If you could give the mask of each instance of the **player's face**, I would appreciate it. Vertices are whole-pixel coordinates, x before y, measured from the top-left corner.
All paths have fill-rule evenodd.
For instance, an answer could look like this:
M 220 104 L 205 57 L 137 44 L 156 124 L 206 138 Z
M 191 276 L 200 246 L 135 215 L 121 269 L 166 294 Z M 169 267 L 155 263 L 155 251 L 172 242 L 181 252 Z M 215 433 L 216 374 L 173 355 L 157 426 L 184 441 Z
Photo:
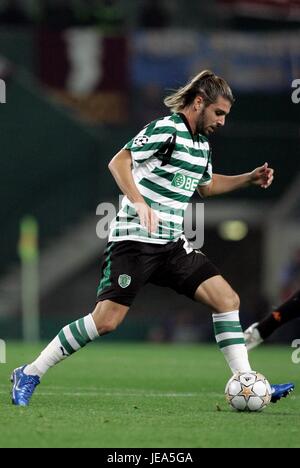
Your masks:
M 225 120 L 231 109 L 231 105 L 229 101 L 223 97 L 219 96 L 216 102 L 205 107 L 199 117 L 197 124 L 197 131 L 208 136 L 216 131 L 216 129 L 225 125 Z

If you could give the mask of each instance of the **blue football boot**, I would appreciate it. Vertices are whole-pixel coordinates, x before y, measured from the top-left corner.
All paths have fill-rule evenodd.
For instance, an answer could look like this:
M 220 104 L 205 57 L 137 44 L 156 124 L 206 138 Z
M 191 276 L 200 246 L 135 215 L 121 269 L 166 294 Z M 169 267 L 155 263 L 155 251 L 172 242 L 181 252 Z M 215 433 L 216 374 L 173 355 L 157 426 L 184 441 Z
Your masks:
M 281 399 L 281 398 L 286 397 L 293 391 L 295 387 L 293 383 L 288 383 L 286 384 L 275 384 L 271 385 L 272 394 L 271 399 L 271 403 L 275 403 Z
M 18 368 L 14 370 L 11 376 L 11 382 L 13 383 L 12 392 L 12 404 L 19 406 L 28 406 L 31 398 L 37 385 L 41 384 L 40 383 L 40 378 L 37 376 L 25 375 L 24 371 L 25 366 Z

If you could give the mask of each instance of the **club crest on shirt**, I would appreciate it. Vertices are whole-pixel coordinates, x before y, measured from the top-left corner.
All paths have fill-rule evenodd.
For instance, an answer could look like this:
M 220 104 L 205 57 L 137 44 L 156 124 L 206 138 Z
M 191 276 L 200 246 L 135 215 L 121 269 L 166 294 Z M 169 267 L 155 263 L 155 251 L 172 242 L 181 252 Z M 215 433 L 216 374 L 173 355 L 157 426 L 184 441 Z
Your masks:
M 131 276 L 130 276 L 126 274 L 123 274 L 119 276 L 118 281 L 119 286 L 124 289 L 128 287 L 131 283 Z
M 145 135 L 137 137 L 134 141 L 134 144 L 139 147 L 141 147 L 145 145 L 149 141 L 149 137 Z
M 195 178 L 189 177 L 179 172 L 177 172 L 174 177 L 171 185 L 175 187 L 184 189 L 190 191 L 195 191 L 198 185 L 199 181 L 199 180 Z

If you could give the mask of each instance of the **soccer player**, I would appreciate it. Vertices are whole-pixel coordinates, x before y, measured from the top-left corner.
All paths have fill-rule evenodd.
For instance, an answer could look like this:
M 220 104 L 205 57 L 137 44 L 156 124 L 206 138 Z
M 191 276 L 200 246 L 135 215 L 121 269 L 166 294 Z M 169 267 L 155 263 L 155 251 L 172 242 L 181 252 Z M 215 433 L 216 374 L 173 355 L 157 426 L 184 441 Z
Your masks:
M 208 71 L 203 71 L 176 92 L 165 99 L 165 104 L 173 113 L 149 124 L 118 153 L 109 164 L 109 168 L 124 196 L 121 209 L 111 225 L 108 245 L 105 251 L 95 310 L 90 314 L 64 327 L 34 362 L 14 370 L 12 376 L 13 385 L 12 400 L 15 405 L 26 406 L 40 380 L 50 368 L 73 354 L 91 341 L 115 330 L 124 319 L 136 295 L 143 285 L 149 282 L 174 289 L 178 293 L 210 306 L 213 311 L 213 321 L 217 342 L 232 372 L 250 372 L 251 368 L 239 319 L 239 297 L 222 276 L 214 264 L 201 252 L 193 249 L 183 234 L 183 215 L 196 188 L 202 197 L 221 194 L 253 185 L 268 189 L 273 180 L 273 171 L 267 163 L 251 172 L 234 176 L 225 176 L 212 173 L 212 161 L 208 137 L 224 125 L 234 100 L 232 92 L 225 80 Z M 272 398 L 275 402 L 294 388 L 293 384 L 281 384 L 272 387 Z
M 272 312 L 259 322 L 252 324 L 244 333 L 245 341 L 248 351 L 254 348 L 260 344 L 272 334 L 276 330 L 282 326 L 290 321 L 300 317 L 300 289 L 294 295 L 285 302 L 278 307 L 273 310 Z

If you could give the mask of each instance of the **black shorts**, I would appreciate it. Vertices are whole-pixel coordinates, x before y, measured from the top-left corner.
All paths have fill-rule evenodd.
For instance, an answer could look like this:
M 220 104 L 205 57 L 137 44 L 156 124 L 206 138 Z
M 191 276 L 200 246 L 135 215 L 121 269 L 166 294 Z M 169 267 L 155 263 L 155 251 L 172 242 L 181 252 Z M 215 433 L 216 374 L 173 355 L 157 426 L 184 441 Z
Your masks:
M 126 306 L 130 306 L 142 286 L 148 283 L 152 283 L 159 286 L 170 287 L 178 293 L 193 299 L 198 286 L 209 278 L 220 274 L 216 266 L 199 250 L 192 250 L 189 254 L 185 248 L 186 242 L 182 239 L 163 245 L 131 241 L 109 242 L 104 253 L 101 271 L 101 279 L 97 293 L 97 302 L 109 300 Z

